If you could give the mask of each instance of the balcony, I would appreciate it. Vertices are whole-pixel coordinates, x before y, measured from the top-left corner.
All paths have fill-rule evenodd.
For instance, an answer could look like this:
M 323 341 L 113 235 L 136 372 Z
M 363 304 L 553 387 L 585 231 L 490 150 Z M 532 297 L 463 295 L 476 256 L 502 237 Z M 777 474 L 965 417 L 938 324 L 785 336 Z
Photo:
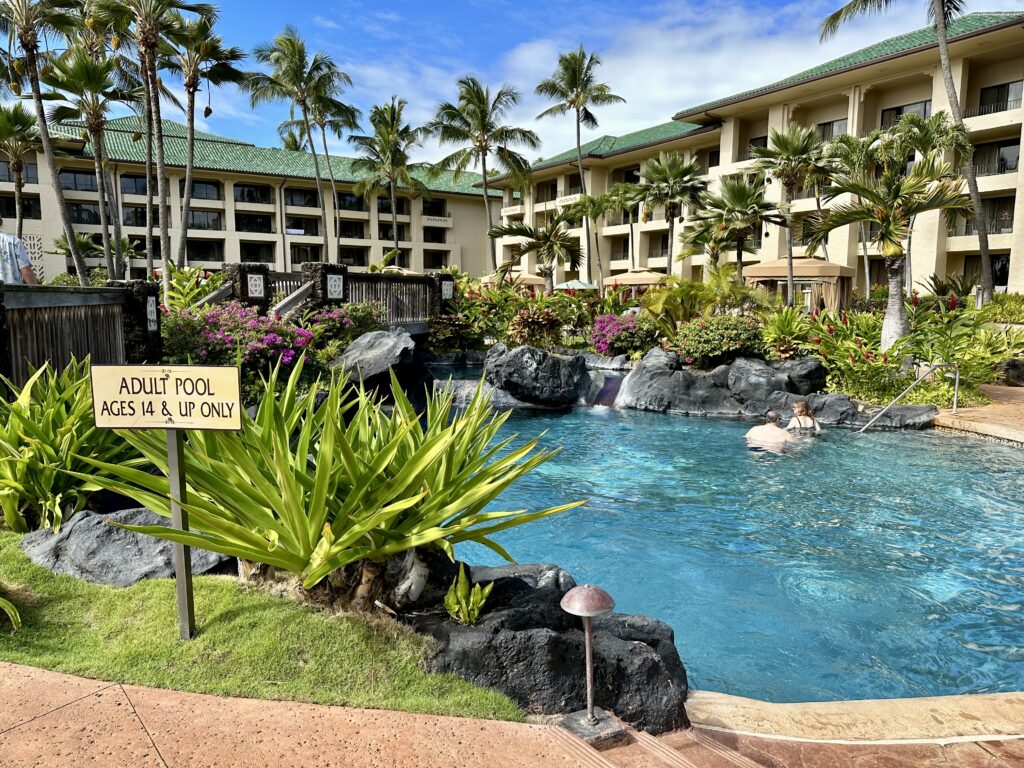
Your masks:
M 1007 160 L 992 164 L 978 165 L 975 166 L 975 173 L 977 177 L 989 176 L 1017 172 L 1020 160 Z
M 964 111 L 963 117 L 966 118 L 978 117 L 1018 109 L 1022 106 L 1022 99 L 1009 99 L 1003 100 L 993 103 L 971 107 Z
M 500 215 L 503 217 L 511 217 L 520 216 L 525 214 L 525 206 L 521 204 L 517 205 L 507 206 L 500 209 Z
M 1013 218 L 1004 219 L 987 221 L 987 230 L 988 234 L 993 236 L 1000 235 L 1012 235 L 1013 231 Z M 951 237 L 977 236 L 978 232 L 974 220 L 959 221 L 956 227 L 948 233 Z
M 669 255 L 669 248 L 653 248 L 648 251 L 648 258 L 650 259 L 667 258 Z
M 572 193 L 558 197 L 555 201 L 556 206 L 560 208 L 574 205 L 580 201 L 582 195 L 578 192 Z

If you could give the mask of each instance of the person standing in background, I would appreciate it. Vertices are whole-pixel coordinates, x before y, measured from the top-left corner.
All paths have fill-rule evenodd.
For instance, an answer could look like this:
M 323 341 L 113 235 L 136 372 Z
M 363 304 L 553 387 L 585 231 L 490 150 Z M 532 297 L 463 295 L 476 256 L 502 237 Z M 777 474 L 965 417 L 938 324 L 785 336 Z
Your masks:
M 5 284 L 17 284 L 38 285 L 39 281 L 32 267 L 24 242 L 13 234 L 0 233 L 0 277 Z M 3 219 L 0 219 L 0 227 L 3 223 Z

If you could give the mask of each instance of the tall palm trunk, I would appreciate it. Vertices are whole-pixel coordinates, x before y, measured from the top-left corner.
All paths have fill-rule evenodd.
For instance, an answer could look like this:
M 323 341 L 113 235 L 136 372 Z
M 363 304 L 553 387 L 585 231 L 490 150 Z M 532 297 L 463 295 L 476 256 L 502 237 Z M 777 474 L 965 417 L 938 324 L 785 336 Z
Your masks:
M 672 254 L 673 250 L 675 218 L 674 209 L 671 205 L 665 205 L 665 212 L 668 219 L 669 228 L 668 247 L 666 255 L 666 274 L 671 277 L 673 273 L 672 269 L 673 265 Z
M 15 161 L 11 163 L 11 167 L 14 178 L 14 191 L 16 222 L 16 235 L 18 239 L 22 239 L 23 235 L 23 187 L 24 183 L 23 178 L 23 169 L 20 161 Z
M 635 261 L 634 236 L 634 219 L 632 209 L 628 209 L 629 223 L 629 268 L 633 270 L 636 266 Z
M 908 228 L 907 241 L 905 249 L 905 292 L 907 296 L 911 295 L 913 291 L 912 245 L 912 240 L 913 230 L 916 220 L 916 216 L 910 219 Z
M 881 340 L 881 351 L 886 351 L 892 347 L 896 341 L 907 334 L 909 330 L 909 321 L 907 316 L 903 292 L 905 257 L 902 250 L 897 254 L 887 255 L 885 260 L 888 280 L 889 292 L 885 314 L 883 320 Z
M 493 225 L 491 208 L 489 196 L 489 192 L 487 166 L 487 156 L 486 152 L 481 152 L 480 157 L 482 178 L 483 196 L 487 229 L 489 232 Z M 497 273 L 498 265 L 495 238 L 488 237 L 490 244 L 490 253 L 493 273 Z
M 323 252 L 321 260 L 326 263 L 329 259 L 329 238 L 327 222 L 327 203 L 323 188 L 322 179 L 318 156 L 314 148 L 312 127 L 306 104 L 302 102 L 300 106 L 313 161 L 316 186 L 321 205 L 321 225 L 323 229 Z
M 103 156 L 105 193 L 108 205 L 108 214 L 111 218 L 113 226 L 113 248 L 115 264 L 115 279 L 119 280 L 127 278 L 130 265 L 126 263 L 122 245 L 121 207 L 119 201 L 118 191 L 115 186 L 113 176 L 108 167 L 108 158 L 104 144 L 102 148 Z
M 98 204 L 104 260 L 106 265 L 108 279 L 116 279 L 113 257 L 111 247 L 104 179 L 102 144 L 102 131 L 91 127 L 90 133 L 93 146 L 94 170 L 99 200 Z
M 189 229 L 190 212 L 192 193 L 195 147 L 195 90 L 191 87 L 187 87 L 187 128 L 186 167 L 181 219 L 181 232 L 178 244 L 176 263 L 177 267 L 182 269 L 185 265 L 186 246 Z
M 159 101 L 159 87 L 156 70 L 155 51 L 151 51 L 147 56 L 148 63 L 149 95 L 154 133 L 155 161 L 157 177 L 161 260 L 162 265 L 163 303 L 169 306 L 170 269 L 170 243 L 168 207 L 168 194 L 166 173 L 161 111 Z
M 87 266 L 75 239 L 75 234 L 66 200 L 59 181 L 58 170 L 44 110 L 38 73 L 38 54 L 35 29 L 20 32 L 19 37 L 26 60 L 41 145 L 51 179 L 52 188 L 57 201 L 58 212 L 68 245 L 68 249 L 77 272 L 80 285 L 85 288 L 88 283 Z
M 979 306 L 991 300 L 994 290 L 994 277 L 990 255 L 987 224 L 984 207 L 980 194 L 973 157 L 964 158 L 964 173 L 974 213 L 975 226 L 979 242 L 979 249 L 981 264 L 981 272 L 979 296 Z M 963 119 L 959 98 L 952 76 L 948 40 L 948 32 L 945 19 L 945 3 L 941 0 L 932 0 L 932 10 L 934 18 L 942 73 L 951 115 L 955 123 L 963 126 Z
M 576 134 L 577 164 L 580 181 L 581 196 L 587 196 L 587 190 L 582 162 L 581 137 L 581 118 L 580 111 L 577 107 L 576 114 Z M 587 282 L 592 282 L 592 260 L 590 257 L 590 238 L 589 217 L 584 214 L 583 219 L 584 236 L 586 245 L 587 261 Z M 603 270 L 600 264 L 598 264 L 599 276 L 599 280 L 603 280 Z
M 394 249 L 397 253 L 399 249 L 399 243 L 396 200 L 396 191 L 394 181 L 389 181 L 389 198 L 391 210 L 391 215 L 392 221 Z M 398 255 L 396 252 L 395 258 L 396 266 L 398 261 Z
M 340 243 L 339 220 L 337 198 L 337 186 L 327 142 L 326 135 L 326 127 L 323 125 L 319 125 L 328 173 L 330 181 L 332 195 L 331 199 L 332 203 L 332 209 L 334 213 L 332 218 L 333 226 L 331 234 L 335 241 L 336 248 L 338 251 L 338 260 L 340 264 Z M 328 255 L 325 253 L 324 262 L 328 261 Z
M 815 181 L 815 200 L 817 213 L 820 219 L 823 210 L 821 203 L 820 185 Z M 829 258 L 827 243 L 827 239 L 822 242 L 822 252 L 826 260 L 830 259 Z
M 736 253 L 737 267 L 737 278 L 742 284 L 743 276 L 742 271 L 743 267 L 742 263 L 745 244 L 745 238 L 741 238 L 736 242 L 737 249 Z
M 871 290 L 870 273 L 870 265 L 867 230 L 866 225 L 862 222 L 859 227 L 860 235 L 860 243 L 862 248 L 863 264 L 865 279 L 865 299 L 869 299 Z
M 144 75 L 143 80 L 144 101 L 143 116 L 145 131 L 146 154 L 145 163 L 145 188 L 146 192 L 145 215 L 145 232 L 144 241 L 147 275 L 147 279 L 153 278 L 155 267 L 153 252 L 153 192 L 152 188 L 153 172 L 153 127 L 152 112 L 148 77 Z M 147 70 L 144 55 L 140 62 L 144 74 Z
M 793 239 L 793 221 L 791 216 L 787 216 L 787 268 L 787 304 L 790 308 L 795 306 L 795 295 Z M 784 204 L 793 197 L 794 190 L 788 187 L 784 188 L 785 195 Z

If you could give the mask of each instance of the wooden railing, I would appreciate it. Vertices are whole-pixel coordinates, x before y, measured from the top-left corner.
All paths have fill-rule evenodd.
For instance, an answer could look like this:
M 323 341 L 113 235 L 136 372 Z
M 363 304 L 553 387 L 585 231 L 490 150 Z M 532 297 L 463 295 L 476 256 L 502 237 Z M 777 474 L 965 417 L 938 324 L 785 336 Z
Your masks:
M 383 304 L 386 309 L 388 321 L 391 325 L 413 324 L 426 323 L 431 313 L 430 299 L 432 282 L 431 278 L 424 276 L 410 276 L 381 273 L 351 273 L 347 274 L 348 286 L 348 303 L 377 302 Z
M 305 281 L 301 273 L 295 272 L 269 272 L 270 288 L 270 296 L 281 299 L 293 293 L 301 287 Z
M 93 363 L 121 364 L 125 362 L 124 306 L 128 292 L 125 288 L 87 288 L 7 285 L 3 287 L 3 303 L 4 313 L 3 332 L 8 352 L 1 371 L 20 386 L 27 380 L 31 371 L 48 361 L 56 367 L 63 367 L 73 358 L 80 359 L 90 356 Z

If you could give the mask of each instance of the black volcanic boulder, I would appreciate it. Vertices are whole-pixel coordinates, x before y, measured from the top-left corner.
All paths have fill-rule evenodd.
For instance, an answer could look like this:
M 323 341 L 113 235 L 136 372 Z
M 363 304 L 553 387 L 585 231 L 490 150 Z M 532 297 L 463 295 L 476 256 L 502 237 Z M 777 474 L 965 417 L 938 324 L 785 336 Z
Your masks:
M 343 371 L 354 380 L 369 381 L 387 373 L 390 368 L 411 363 L 414 358 L 415 344 L 410 334 L 402 329 L 373 331 L 362 335 L 352 342 L 346 350 L 330 364 L 331 368 Z
M 428 666 L 433 672 L 454 674 L 475 683 L 500 690 L 529 713 L 562 714 L 585 709 L 584 640 L 581 620 L 563 611 L 559 602 L 573 581 L 567 573 L 551 566 L 511 566 L 507 568 L 471 568 L 472 580 L 495 584 L 477 624 L 469 627 L 452 622 L 441 606 L 404 617 L 419 631 L 436 638 L 440 647 Z M 611 613 L 594 619 L 595 703 L 637 727 L 656 734 L 688 726 L 684 705 L 687 694 L 687 675 L 675 647 L 673 630 L 663 622 L 646 616 Z
M 134 508 L 102 515 L 87 511 L 80 512 L 64 523 L 56 534 L 49 530 L 36 530 L 22 538 L 21 547 L 33 562 L 55 573 L 70 575 L 91 582 L 122 587 L 129 586 L 145 578 L 170 578 L 174 576 L 173 546 L 171 542 L 119 528 L 106 520 L 133 525 L 169 525 L 169 520 L 143 508 Z M 191 556 L 193 573 L 200 574 L 214 570 L 231 558 L 192 547 Z
M 549 407 L 568 407 L 586 398 L 591 389 L 591 380 L 582 356 L 565 356 L 553 354 L 528 346 L 522 346 L 511 349 L 498 343 L 489 352 L 484 362 L 485 378 L 487 383 L 524 402 Z
M 827 372 L 823 363 L 817 358 L 796 359 L 773 364 L 774 369 L 787 376 L 789 380 L 789 391 L 799 395 L 805 396 L 823 391 L 826 387 Z
M 1024 359 L 1015 358 L 1011 358 L 1002 362 L 1000 366 L 1000 371 L 1003 376 L 1003 384 L 1007 386 L 1020 387 L 1024 386 Z

